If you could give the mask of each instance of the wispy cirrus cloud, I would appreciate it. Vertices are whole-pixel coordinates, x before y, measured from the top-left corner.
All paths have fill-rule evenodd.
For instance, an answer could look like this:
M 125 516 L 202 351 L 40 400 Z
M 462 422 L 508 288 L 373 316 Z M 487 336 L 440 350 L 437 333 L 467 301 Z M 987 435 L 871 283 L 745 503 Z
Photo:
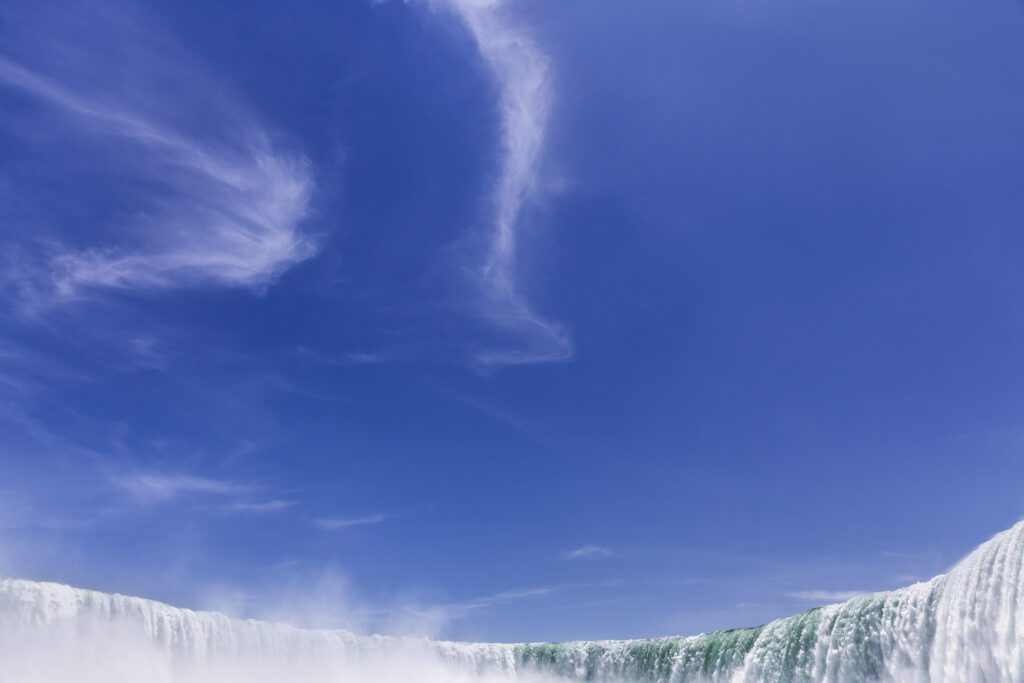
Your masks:
M 41 106 L 60 121 L 61 133 L 104 142 L 104 170 L 118 169 L 148 184 L 130 215 L 110 219 L 91 241 L 79 231 L 74 237 L 75 247 L 58 237 L 50 240 L 32 262 L 27 258 L 18 264 L 16 280 L 26 306 L 33 308 L 82 299 L 99 290 L 153 290 L 205 286 L 261 288 L 317 251 L 316 241 L 301 229 L 315 184 L 309 163 L 300 153 L 280 151 L 270 141 L 270 135 L 240 112 L 232 113 L 201 134 L 175 123 L 178 111 L 200 106 L 200 102 L 176 101 L 152 89 L 118 85 L 116 76 L 107 77 L 101 89 L 79 73 L 64 73 L 51 62 L 44 72 L 0 55 L 0 88 Z M 142 71 L 132 83 L 166 79 L 170 60 L 142 49 L 150 59 L 138 59 Z M 103 71 L 107 65 L 101 49 L 75 51 L 75 59 Z M 133 64 L 120 64 L 116 73 L 133 71 Z M 177 79 L 188 81 L 192 74 L 176 74 Z
M 228 505 L 226 509 L 230 512 L 245 514 L 270 514 L 282 512 L 293 508 L 297 505 L 297 501 L 292 500 L 272 499 L 273 500 L 250 502 L 238 502 Z
M 614 556 L 615 554 L 612 550 L 606 547 L 593 544 L 588 544 L 578 548 L 566 551 L 562 553 L 562 557 L 566 559 L 572 560 L 589 559 Z
M 480 286 L 481 298 L 479 302 L 482 313 L 490 322 L 515 338 L 515 343 L 507 348 L 491 348 L 478 353 L 476 361 L 485 366 L 536 363 L 566 360 L 572 356 L 571 338 L 562 326 L 539 315 L 527 301 L 517 274 L 523 207 L 536 193 L 552 97 L 551 69 L 550 60 L 508 14 L 503 0 L 434 0 L 434 4 L 452 10 L 472 36 L 481 56 L 487 64 L 500 94 L 501 138 L 500 169 L 491 197 L 492 216 L 482 261 L 472 270 Z
M 522 589 L 502 591 L 489 595 L 457 603 L 451 603 L 442 607 L 454 612 L 461 612 L 482 609 L 517 601 L 540 597 L 549 596 L 562 590 L 562 586 L 545 586 Z
M 242 483 L 188 474 L 168 474 L 144 472 L 138 472 L 112 477 L 112 483 L 138 501 L 149 503 L 164 502 L 186 494 L 200 494 L 216 496 L 236 496 L 252 492 L 252 487 Z
M 786 596 L 795 599 L 808 602 L 821 603 L 837 603 L 844 602 L 865 595 L 869 591 L 851 590 L 805 590 L 786 593 Z
M 425 606 L 407 605 L 403 607 L 403 611 L 436 624 L 444 624 L 469 617 L 478 612 L 510 605 L 516 603 L 534 600 L 546 600 L 549 604 L 556 600 L 559 596 L 581 590 L 608 588 L 619 585 L 620 581 L 605 581 L 592 583 L 546 585 L 504 590 L 460 601 L 435 604 Z
M 377 513 L 375 514 L 357 517 L 341 518 L 337 517 L 331 518 L 321 518 L 314 520 L 314 524 L 319 528 L 326 531 L 335 531 L 349 528 L 359 526 L 379 524 L 385 522 L 390 516 L 383 513 Z
M 506 590 L 457 602 L 439 603 L 425 603 L 418 601 L 407 601 L 403 604 L 373 610 L 372 614 L 386 623 L 395 624 L 411 624 L 412 628 L 405 627 L 399 630 L 415 633 L 430 634 L 443 633 L 452 624 L 488 610 L 526 601 L 551 598 L 563 590 L 563 586 L 539 586 L 529 588 Z

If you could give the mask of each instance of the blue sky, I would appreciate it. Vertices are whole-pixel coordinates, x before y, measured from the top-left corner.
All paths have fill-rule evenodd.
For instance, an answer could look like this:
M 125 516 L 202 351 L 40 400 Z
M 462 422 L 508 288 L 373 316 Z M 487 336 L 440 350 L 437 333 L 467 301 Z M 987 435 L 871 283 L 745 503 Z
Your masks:
M 1024 7 L 1015 2 L 655 0 L 641 2 L 441 0 L 268 3 L 32 3 L 13 0 L 0 7 L 0 217 L 3 265 L 0 340 L 0 572 L 300 623 L 494 640 L 642 637 L 748 625 L 861 591 L 887 589 L 941 572 L 979 541 L 1020 519 L 1024 478 L 1024 268 Z

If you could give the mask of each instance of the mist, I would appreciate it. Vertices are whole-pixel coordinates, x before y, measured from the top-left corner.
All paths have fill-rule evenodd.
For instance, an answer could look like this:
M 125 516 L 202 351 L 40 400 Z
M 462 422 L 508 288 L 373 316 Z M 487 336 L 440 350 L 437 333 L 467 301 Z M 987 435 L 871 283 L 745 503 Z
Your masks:
M 415 680 L 430 683 L 470 681 L 546 680 L 540 676 L 515 674 L 511 646 L 459 644 L 414 637 L 362 636 L 341 629 L 302 629 L 281 623 L 234 619 L 219 613 L 180 609 L 147 600 L 78 589 L 56 584 L 0 579 L 0 683 L 140 683 L 282 683 L 287 680 L 314 683 L 362 682 L 395 683 Z

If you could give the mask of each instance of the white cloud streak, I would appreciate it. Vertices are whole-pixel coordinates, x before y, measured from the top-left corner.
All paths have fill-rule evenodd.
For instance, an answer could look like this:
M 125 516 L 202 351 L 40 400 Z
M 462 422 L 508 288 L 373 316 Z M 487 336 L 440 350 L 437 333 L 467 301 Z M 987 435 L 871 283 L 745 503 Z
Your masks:
M 798 600 L 817 603 L 841 603 L 867 594 L 867 591 L 841 591 L 819 590 L 806 590 L 786 593 L 786 596 Z
M 134 473 L 113 478 L 112 483 L 139 501 L 149 503 L 164 502 L 186 494 L 199 494 L 217 496 L 227 496 L 242 495 L 251 491 L 251 487 L 244 484 L 192 475 L 181 474 Z
M 218 131 L 216 143 L 202 141 L 135 112 L 128 96 L 92 100 L 56 80 L 0 56 L 0 85 L 20 91 L 60 112 L 81 132 L 123 141 L 124 163 L 141 164 L 160 184 L 165 195 L 154 207 L 148 206 L 131 225 L 119 226 L 125 239 L 120 243 L 57 252 L 48 258 L 44 274 L 30 288 L 31 303 L 52 303 L 82 298 L 95 289 L 165 289 L 196 286 L 265 287 L 288 268 L 312 256 L 318 250 L 315 241 L 299 228 L 306 215 L 314 183 L 308 161 L 300 155 L 285 154 L 273 149 L 264 130 L 244 125 L 245 133 Z
M 523 364 L 566 360 L 572 356 L 571 339 L 562 327 L 538 315 L 527 302 L 515 273 L 523 206 L 536 191 L 552 97 L 550 60 L 522 30 L 509 20 L 502 0 L 433 0 L 455 13 L 471 34 L 499 89 L 502 130 L 500 173 L 493 191 L 493 217 L 484 260 L 477 272 L 483 295 L 482 306 L 484 315 L 499 328 L 512 333 L 521 340 L 521 348 L 485 350 L 476 359 L 483 365 Z
M 459 603 L 448 604 L 441 607 L 457 612 L 483 609 L 502 604 L 538 597 L 549 596 L 561 590 L 561 587 L 553 586 L 551 587 L 541 587 L 504 591 Z
M 360 517 L 346 518 L 323 518 L 314 520 L 314 524 L 319 528 L 326 531 L 335 531 L 358 526 L 377 524 L 382 523 L 388 519 L 388 515 L 380 513 Z
M 425 605 L 412 603 L 403 605 L 397 610 L 381 610 L 381 613 L 389 615 L 391 620 L 400 623 L 401 619 L 391 615 L 412 617 L 412 623 L 417 625 L 419 631 L 426 632 L 436 631 L 453 622 L 471 617 L 481 611 L 517 602 L 543 598 L 550 598 L 565 588 L 557 585 L 503 591 L 458 602 Z
M 606 581 L 604 582 L 539 586 L 517 589 L 506 590 L 458 602 L 436 604 L 424 607 L 405 606 L 404 610 L 428 621 L 441 624 L 468 617 L 477 612 L 518 602 L 543 599 L 550 602 L 558 595 L 575 590 L 593 588 L 605 588 L 618 585 L 619 581 Z
M 604 557 L 611 557 L 616 553 L 605 547 L 592 544 L 588 544 L 578 548 L 568 551 L 562 553 L 563 557 L 570 560 L 589 559 Z
M 273 499 L 275 500 L 252 502 L 240 502 L 229 505 L 227 509 L 232 512 L 247 514 L 269 514 L 282 512 L 297 506 L 297 501 Z

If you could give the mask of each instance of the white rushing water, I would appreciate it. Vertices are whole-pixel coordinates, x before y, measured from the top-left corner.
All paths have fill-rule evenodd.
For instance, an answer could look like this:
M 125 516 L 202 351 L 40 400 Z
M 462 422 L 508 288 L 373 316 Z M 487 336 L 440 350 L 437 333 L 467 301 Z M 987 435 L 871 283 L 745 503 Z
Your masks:
M 153 601 L 82 590 L 57 584 L 0 579 L 0 683 L 228 683 L 339 682 L 364 683 L 534 681 L 575 680 L 637 682 L 873 681 L 947 683 L 1024 682 L 1024 522 L 986 542 L 945 575 L 900 590 L 863 596 L 842 604 L 812 610 L 759 627 L 692 636 L 648 640 L 509 645 L 458 643 L 354 634 L 338 630 L 304 630 L 273 623 L 230 619 L 224 615 L 173 608 Z

